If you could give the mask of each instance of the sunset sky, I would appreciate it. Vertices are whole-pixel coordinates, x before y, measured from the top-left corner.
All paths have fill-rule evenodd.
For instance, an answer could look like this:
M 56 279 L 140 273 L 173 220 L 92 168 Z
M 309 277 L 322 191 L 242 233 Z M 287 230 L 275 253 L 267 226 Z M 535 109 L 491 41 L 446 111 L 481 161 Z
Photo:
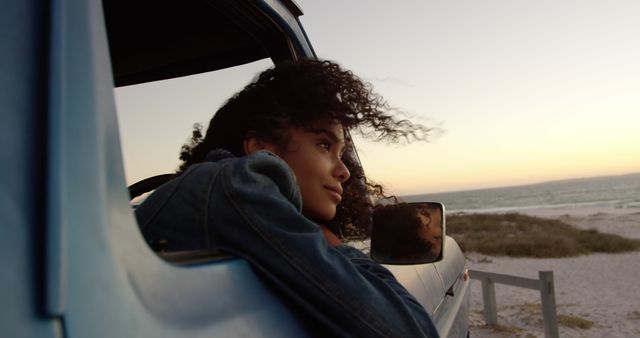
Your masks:
M 393 1 L 296 0 L 305 13 L 301 21 L 319 57 L 336 61 L 367 81 L 394 106 L 408 113 L 414 120 L 440 129 L 428 143 L 404 145 L 387 145 L 355 139 L 359 154 L 369 176 L 397 194 L 424 193 L 512 185 L 559 179 L 640 172 L 640 1 L 539 0 Z M 221 103 L 271 63 L 267 60 L 229 70 L 158 83 L 121 88 L 116 90 L 128 183 L 175 169 L 180 145 L 187 139 L 194 121 L 205 124 Z

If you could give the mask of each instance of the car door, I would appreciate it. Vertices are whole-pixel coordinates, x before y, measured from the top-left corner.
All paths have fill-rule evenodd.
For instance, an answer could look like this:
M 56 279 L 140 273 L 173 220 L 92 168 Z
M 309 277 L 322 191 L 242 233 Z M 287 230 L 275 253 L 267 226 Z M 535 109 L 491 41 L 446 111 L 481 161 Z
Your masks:
M 8 136 L 21 136 L 13 140 L 3 139 L 3 149 L 15 144 L 19 154 L 6 170 L 6 177 L 16 182 L 2 181 L 2 215 L 9 227 L 3 239 L 3 305 L 2 328 L 2 337 L 37 336 L 66 337 L 174 337 L 187 335 L 191 337 L 229 336 L 295 337 L 313 335 L 310 327 L 285 303 L 255 275 L 245 260 L 223 259 L 205 264 L 176 265 L 163 260 L 150 250 L 141 236 L 129 205 L 124 176 L 113 92 L 113 83 L 130 83 L 156 79 L 205 70 L 204 64 L 223 68 L 234 62 L 267 56 L 276 59 L 314 56 L 289 2 L 265 1 L 190 2 L 184 6 L 199 6 L 190 10 L 222 14 L 227 22 L 235 22 L 254 45 L 241 44 L 218 59 L 189 65 L 169 56 L 160 61 L 176 65 L 164 71 L 160 64 L 145 64 L 132 53 L 130 58 L 109 45 L 103 5 L 96 1 L 70 0 L 49 2 L 50 12 L 42 9 L 41 3 L 17 2 L 12 10 L 3 14 L 16 28 L 1 27 L 12 44 L 3 46 L 10 57 L 2 56 L 3 72 L 10 63 L 14 68 L 2 82 L 6 89 L 15 80 L 14 97 L 3 94 L 3 131 Z M 138 12 L 137 4 L 105 2 L 104 9 L 131 10 L 141 22 L 145 16 L 170 18 L 172 13 L 160 14 L 157 2 L 145 2 L 146 11 Z M 122 58 L 124 63 L 112 68 L 111 57 Z M 233 50 L 244 52 L 245 59 L 234 59 Z M 204 59 L 208 51 L 194 47 Z M 172 46 L 167 51 L 175 52 L 179 46 Z M 164 41 L 155 41 L 160 48 Z M 10 153 L 3 150 L 3 159 Z

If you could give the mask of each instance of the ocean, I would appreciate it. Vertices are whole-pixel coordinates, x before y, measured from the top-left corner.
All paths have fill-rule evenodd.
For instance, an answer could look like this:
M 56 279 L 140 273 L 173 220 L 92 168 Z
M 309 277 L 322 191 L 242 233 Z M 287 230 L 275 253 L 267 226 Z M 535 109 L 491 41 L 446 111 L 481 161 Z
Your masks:
M 506 212 L 511 210 L 540 208 L 586 206 L 606 206 L 618 208 L 640 208 L 640 173 L 615 176 L 606 176 L 555 181 L 526 185 L 474 190 L 402 196 L 402 200 L 407 202 L 422 201 L 436 201 L 444 203 L 448 212 Z

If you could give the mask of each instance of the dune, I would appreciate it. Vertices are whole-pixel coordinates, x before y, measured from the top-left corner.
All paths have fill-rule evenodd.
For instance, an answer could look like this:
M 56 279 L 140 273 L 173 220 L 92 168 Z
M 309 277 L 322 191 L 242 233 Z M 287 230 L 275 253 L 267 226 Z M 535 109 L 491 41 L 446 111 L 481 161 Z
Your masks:
M 539 270 L 553 270 L 560 337 L 640 337 L 640 251 L 620 254 L 594 254 L 570 258 L 548 259 L 497 257 L 474 254 L 468 256 L 469 269 L 501 273 L 533 278 L 537 278 Z M 487 327 L 484 322 L 480 281 L 471 281 L 471 336 L 476 337 L 544 337 L 540 309 L 540 295 L 537 291 L 497 284 L 495 288 L 498 311 L 498 327 Z M 640 239 L 640 208 L 588 207 L 564 207 L 562 208 L 530 209 L 518 211 L 523 214 L 540 217 L 559 219 L 581 229 L 596 229 L 602 232 Z

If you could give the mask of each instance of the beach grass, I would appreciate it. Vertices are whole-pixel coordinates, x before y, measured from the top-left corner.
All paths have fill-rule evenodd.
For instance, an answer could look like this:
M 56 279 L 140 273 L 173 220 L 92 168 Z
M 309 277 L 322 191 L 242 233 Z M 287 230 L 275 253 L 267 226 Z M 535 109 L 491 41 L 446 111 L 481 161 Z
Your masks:
M 516 316 L 522 322 L 529 325 L 539 326 L 543 325 L 542 313 L 540 304 L 532 303 L 524 303 L 522 304 L 516 304 L 505 307 L 506 309 L 516 311 Z M 589 330 L 594 326 L 594 322 L 590 320 L 571 314 L 558 313 L 556 318 L 559 325 L 574 329 Z M 558 308 L 564 307 L 561 304 Z
M 501 334 L 505 334 L 514 337 L 532 338 L 536 336 L 529 333 L 525 330 L 521 328 L 516 326 L 496 324 L 485 326 L 490 329 L 495 333 Z
M 595 322 L 576 316 L 570 315 L 558 314 L 557 319 L 559 324 L 567 327 L 577 329 L 588 330 L 592 328 Z
M 627 318 L 628 319 L 634 321 L 640 320 L 640 311 L 636 310 L 633 311 L 628 313 Z
M 541 218 L 514 213 L 500 214 L 461 214 L 447 215 L 447 234 L 454 237 L 464 252 L 475 252 L 486 255 L 499 256 L 551 258 L 570 257 L 594 253 L 619 253 L 640 250 L 640 240 L 626 238 L 618 235 L 602 233 L 594 229 L 582 230 L 558 220 Z

